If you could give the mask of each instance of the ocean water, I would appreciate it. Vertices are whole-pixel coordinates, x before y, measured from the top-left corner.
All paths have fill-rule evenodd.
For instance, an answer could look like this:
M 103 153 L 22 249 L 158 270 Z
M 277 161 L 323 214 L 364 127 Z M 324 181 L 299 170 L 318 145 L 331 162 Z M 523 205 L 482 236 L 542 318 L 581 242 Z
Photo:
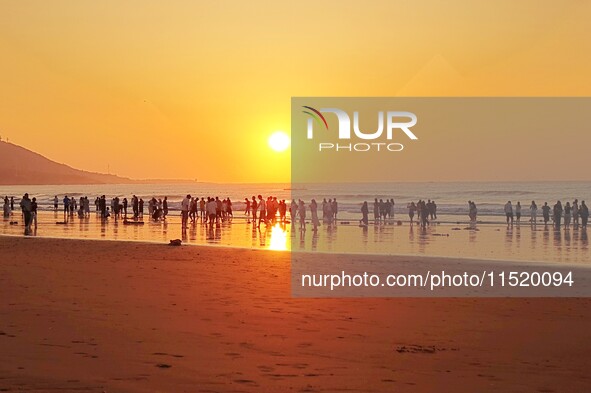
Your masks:
M 41 206 L 37 228 L 33 232 L 34 236 L 48 237 L 140 241 L 163 243 L 178 238 L 187 244 L 263 249 L 341 253 L 397 255 L 419 255 L 511 261 L 539 261 L 560 264 L 591 265 L 591 253 L 586 229 L 580 227 L 557 230 L 550 225 L 542 225 L 540 210 L 536 225 L 529 222 L 528 206 L 534 199 L 540 208 L 545 200 L 552 206 L 559 198 L 563 203 L 567 201 L 591 199 L 591 188 L 585 182 L 508 183 L 463 183 L 313 184 L 302 185 L 278 184 L 193 184 L 54 186 L 21 186 L 0 187 L 0 195 L 22 195 L 25 191 L 38 199 Z M 320 203 L 323 198 L 336 198 L 339 203 L 339 223 L 333 226 L 322 225 L 314 232 L 308 219 L 305 232 L 296 224 L 257 227 L 250 222 L 243 212 L 243 199 L 258 194 L 273 195 L 286 200 L 302 198 L 307 204 L 313 197 Z M 157 198 L 168 196 L 171 211 L 166 221 L 153 222 L 147 215 L 147 203 L 142 225 L 126 225 L 122 219 L 101 220 L 94 212 L 93 198 L 101 194 L 130 198 L 134 193 L 146 201 L 153 196 Z M 234 202 L 234 218 L 215 226 L 210 226 L 198 221 L 182 231 L 178 208 L 182 197 L 188 193 L 194 196 L 229 198 Z M 396 203 L 395 218 L 381 224 L 370 223 L 368 227 L 359 227 L 360 207 L 363 201 L 371 202 L 375 198 L 394 198 Z M 406 204 L 419 199 L 434 199 L 438 206 L 438 219 L 424 229 L 409 225 Z M 53 196 L 57 195 L 61 199 L 65 194 L 76 197 L 87 195 L 91 201 L 92 215 L 88 218 L 64 217 L 61 206 L 58 212 L 53 212 Z M 17 206 L 11 218 L 0 221 L 0 234 L 22 236 L 24 232 L 21 215 Z M 522 222 L 507 226 L 504 219 L 503 206 L 507 200 L 521 201 L 523 208 Z M 467 200 L 474 200 L 478 205 L 479 219 L 477 224 L 470 224 L 467 215 Z

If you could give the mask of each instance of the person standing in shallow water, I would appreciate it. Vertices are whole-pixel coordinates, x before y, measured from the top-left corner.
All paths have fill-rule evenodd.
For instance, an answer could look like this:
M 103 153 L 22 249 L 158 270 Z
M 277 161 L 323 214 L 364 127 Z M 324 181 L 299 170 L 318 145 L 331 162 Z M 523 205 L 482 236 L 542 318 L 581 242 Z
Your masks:
M 188 194 L 188 195 L 182 200 L 181 205 L 182 229 L 185 230 L 186 229 L 189 215 L 189 211 L 191 200 L 191 195 Z
M 137 219 L 139 215 L 139 201 L 137 196 L 135 195 L 133 195 L 132 200 L 132 205 L 133 215 L 134 219 Z
M 332 204 L 332 208 L 333 220 L 336 225 L 338 210 L 338 203 L 336 199 L 337 198 L 334 198 Z
M 505 204 L 504 209 L 504 210 L 506 217 L 507 224 L 509 224 L 509 223 L 513 224 L 513 210 L 512 206 L 511 201 L 509 201 Z
M 409 218 L 410 219 L 410 223 L 411 227 L 413 225 L 413 221 L 416 210 L 417 210 L 414 202 L 411 202 L 411 203 L 407 205 Z
M 538 209 L 536 204 L 535 201 L 532 200 L 530 207 L 530 221 L 532 224 L 536 224 L 537 218 L 537 211 Z
M 3 210 L 3 217 L 5 218 L 9 218 L 10 216 L 10 209 L 9 200 L 7 196 L 6 195 L 4 199 Z
M 582 228 L 586 228 L 587 226 L 589 215 L 589 210 L 583 199 L 579 208 L 579 216 L 580 214 Z
M 264 222 L 266 225 L 266 203 L 262 196 L 263 195 L 258 195 L 258 204 L 259 218 L 258 225 L 256 226 L 260 227 L 261 222 Z
M 373 211 L 374 219 L 374 223 L 377 224 L 379 223 L 379 218 L 380 214 L 379 209 L 379 203 L 377 198 L 374 199 Z
M 250 200 L 247 198 L 245 198 L 245 210 L 244 214 L 248 217 L 250 216 L 250 211 L 251 207 Z
M 559 199 L 555 205 L 554 205 L 553 209 L 553 213 L 555 228 L 559 230 L 560 230 L 563 211 L 562 205 Z
M 32 216 L 32 203 L 27 192 L 26 192 L 21 200 L 20 204 L 24 217 L 25 231 L 25 235 L 28 235 L 30 233 L 30 229 Z
M 251 208 L 252 216 L 253 230 L 255 227 L 255 226 L 257 218 L 258 204 L 255 196 L 252 196 Z
M 573 202 L 572 206 L 572 210 L 573 226 L 576 230 L 579 224 L 579 215 L 580 217 L 579 210 L 578 199 L 575 199 Z
M 571 220 L 572 208 L 570 204 L 570 202 L 566 202 L 566 204 L 564 208 L 564 226 L 565 230 L 569 229 Z
M 317 231 L 317 229 L 320 223 L 318 219 L 317 212 L 317 203 L 314 198 L 313 200 L 312 198 L 311 203 L 309 206 L 311 214 L 311 219 L 313 226 L 313 231 Z
M 470 211 L 469 215 L 471 219 L 471 222 L 476 223 L 477 221 L 477 213 L 478 215 L 477 207 L 474 201 L 469 201 L 469 211 Z
M 550 218 L 550 210 L 551 210 L 550 206 L 548 206 L 547 202 L 545 202 L 543 208 L 542 206 L 542 211 L 544 223 L 546 226 Z
M 202 223 L 207 221 L 206 212 L 206 203 L 204 197 L 201 197 L 200 201 L 199 202 L 200 216 L 201 214 Z
M 70 204 L 70 197 L 69 199 L 67 195 L 63 198 L 63 204 L 64 218 L 66 218 L 69 212 Z
M 520 201 L 518 201 L 515 209 L 516 217 L 517 224 L 518 223 L 520 223 L 521 213 L 521 206 Z
M 300 220 L 300 231 L 305 231 L 306 229 L 306 225 L 305 221 L 306 217 L 306 209 L 305 204 L 303 200 L 299 200 L 298 209 L 298 213 Z
M 198 198 L 192 198 L 190 205 L 189 216 L 189 220 L 193 223 L 195 223 L 197 218 L 197 208 Z
M 365 226 L 368 226 L 368 216 L 369 212 L 368 205 L 367 201 L 364 201 L 363 206 L 362 204 L 361 211 L 362 215 L 361 224 Z
M 38 206 L 35 196 L 32 200 L 31 205 L 31 221 L 35 228 L 37 228 L 38 223 L 37 222 L 37 214 Z

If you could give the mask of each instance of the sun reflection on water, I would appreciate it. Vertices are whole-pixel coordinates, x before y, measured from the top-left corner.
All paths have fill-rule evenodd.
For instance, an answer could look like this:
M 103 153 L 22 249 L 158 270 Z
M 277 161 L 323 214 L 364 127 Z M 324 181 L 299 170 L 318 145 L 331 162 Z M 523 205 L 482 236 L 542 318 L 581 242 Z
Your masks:
M 286 251 L 287 249 L 287 231 L 278 224 L 275 224 L 271 230 L 270 243 L 269 250 Z

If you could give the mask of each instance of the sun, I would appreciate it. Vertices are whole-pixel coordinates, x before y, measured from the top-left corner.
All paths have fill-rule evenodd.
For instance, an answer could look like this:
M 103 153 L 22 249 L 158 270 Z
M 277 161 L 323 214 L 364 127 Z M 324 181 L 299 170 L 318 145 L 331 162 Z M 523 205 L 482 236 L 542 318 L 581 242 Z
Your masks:
M 279 152 L 283 152 L 289 147 L 290 143 L 290 138 L 285 132 L 281 131 L 277 131 L 270 136 L 268 140 L 269 145 L 274 151 Z

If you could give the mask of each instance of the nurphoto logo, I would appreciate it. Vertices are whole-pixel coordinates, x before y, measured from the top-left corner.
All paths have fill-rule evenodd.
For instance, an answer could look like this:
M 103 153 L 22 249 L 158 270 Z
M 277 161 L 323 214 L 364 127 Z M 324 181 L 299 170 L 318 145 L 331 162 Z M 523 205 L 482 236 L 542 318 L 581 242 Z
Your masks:
M 351 118 L 346 111 L 336 108 L 323 108 L 319 110 L 309 106 L 303 106 L 303 112 L 309 116 L 307 120 L 307 140 L 315 139 L 314 124 L 323 131 L 320 136 L 322 140 L 318 145 L 319 151 L 343 151 L 354 152 L 383 151 L 398 152 L 404 150 L 404 144 L 397 142 L 392 142 L 395 132 L 399 130 L 411 140 L 418 140 L 418 138 L 410 129 L 417 124 L 417 117 L 413 112 L 399 111 L 377 111 L 377 130 L 369 132 L 360 128 L 358 111 L 353 111 L 353 127 L 351 127 Z M 338 141 L 329 140 L 335 137 L 334 133 L 330 133 L 329 125 L 324 114 L 331 113 L 335 115 L 338 122 Z M 371 142 L 346 143 L 341 141 L 348 141 L 352 140 L 352 133 L 358 139 Z

